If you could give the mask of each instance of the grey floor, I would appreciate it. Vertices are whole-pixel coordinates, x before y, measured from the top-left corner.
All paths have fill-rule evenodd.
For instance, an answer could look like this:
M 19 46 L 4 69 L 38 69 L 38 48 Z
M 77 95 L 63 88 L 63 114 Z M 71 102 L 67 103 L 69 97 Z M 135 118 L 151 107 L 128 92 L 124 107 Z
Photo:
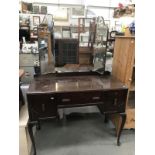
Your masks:
M 66 120 L 67 121 L 50 121 L 42 123 L 41 130 L 37 131 L 36 132 L 35 138 L 37 151 L 37 155 L 134 155 L 135 149 L 135 138 L 134 131 L 132 130 L 123 130 L 121 138 L 121 146 L 117 146 L 116 143 L 115 131 L 114 128 L 110 122 L 106 124 L 104 122 L 104 118 L 101 114 L 97 113 L 84 113 L 82 114 L 70 114 L 69 118 L 68 116 Z

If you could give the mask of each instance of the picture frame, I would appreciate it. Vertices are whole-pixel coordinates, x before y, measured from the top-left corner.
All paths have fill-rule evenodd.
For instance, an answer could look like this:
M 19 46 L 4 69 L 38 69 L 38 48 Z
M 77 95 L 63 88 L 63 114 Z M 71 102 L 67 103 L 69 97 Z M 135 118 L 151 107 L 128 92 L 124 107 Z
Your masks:
M 40 16 L 33 16 L 33 26 L 39 26 L 40 22 Z
M 41 6 L 41 14 L 47 14 L 47 6 Z
M 71 17 L 74 18 L 84 18 L 85 16 L 85 9 L 82 5 L 82 7 L 77 7 L 71 8 Z
M 53 15 L 54 22 L 55 21 L 65 21 L 65 22 L 69 20 L 68 9 L 69 8 L 60 8 L 55 12 L 57 13 Z
M 34 5 L 33 8 L 33 13 L 35 14 L 39 14 L 39 6 L 38 5 Z

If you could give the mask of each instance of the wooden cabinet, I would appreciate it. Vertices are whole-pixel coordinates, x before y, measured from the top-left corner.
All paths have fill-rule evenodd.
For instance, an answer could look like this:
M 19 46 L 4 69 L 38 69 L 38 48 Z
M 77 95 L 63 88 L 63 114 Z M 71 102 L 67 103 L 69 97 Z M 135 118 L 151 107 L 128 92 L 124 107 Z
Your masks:
M 115 112 L 119 112 L 117 111 L 122 112 L 126 111 L 125 110 L 125 106 L 124 102 L 125 103 L 127 91 L 121 90 L 115 90 L 113 91 L 108 91 L 104 92 L 103 96 L 104 100 L 104 108 L 105 110 L 103 111 L 107 112 L 110 111 Z
M 117 36 L 115 40 L 114 55 L 113 60 L 112 71 L 112 75 L 128 86 L 129 90 L 128 91 L 128 95 L 126 107 L 127 119 L 125 126 L 125 128 L 135 128 L 135 106 L 134 102 L 135 102 L 134 98 L 135 90 L 135 85 L 134 87 L 135 81 L 135 37 L 131 36 L 129 37 L 121 36 Z
M 53 116 L 59 118 L 58 109 L 63 108 L 76 107 L 96 105 L 101 105 L 100 109 L 101 113 L 105 113 L 107 116 L 116 118 L 119 122 L 114 124 L 116 128 L 117 144 L 119 147 L 120 143 L 120 139 L 121 133 L 125 123 L 126 118 L 125 109 L 125 103 L 128 89 L 124 84 L 111 76 L 101 76 L 100 74 L 91 72 L 83 72 L 81 76 L 80 72 L 75 72 L 77 73 L 72 73 L 67 76 L 66 73 L 62 73 L 59 76 L 58 73 L 54 73 L 46 75 L 39 76 L 35 78 L 35 79 L 30 85 L 29 89 L 27 93 L 28 104 L 29 120 L 29 124 L 28 126 L 29 132 L 33 146 L 34 154 L 36 154 L 35 141 L 34 142 L 33 129 L 32 131 L 33 126 L 37 126 L 40 128 L 41 119 L 43 120 Z
M 57 115 L 57 107 L 55 101 L 55 97 L 54 95 L 46 94 L 28 94 L 27 97 L 29 104 L 28 108 L 29 110 L 29 116 L 31 120 L 36 121 L 39 119 L 51 117 L 53 117 Z

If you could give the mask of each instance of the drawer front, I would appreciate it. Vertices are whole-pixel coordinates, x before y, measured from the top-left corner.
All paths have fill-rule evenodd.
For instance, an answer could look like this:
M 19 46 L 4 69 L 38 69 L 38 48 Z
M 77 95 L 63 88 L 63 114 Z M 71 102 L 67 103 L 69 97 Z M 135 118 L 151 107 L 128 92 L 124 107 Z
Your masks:
M 24 76 L 21 78 L 21 81 L 25 83 L 29 83 L 34 79 L 34 75 L 35 71 L 34 73 L 34 67 L 20 67 L 21 70 L 22 68 L 25 72 Z
M 108 91 L 103 93 L 104 103 L 104 112 L 125 112 L 125 108 L 127 95 L 127 90 L 118 90 L 116 91 Z
M 31 121 L 38 120 L 40 118 L 52 117 L 57 115 L 57 107 L 55 101 L 55 96 L 48 94 L 39 94 L 35 95 L 27 95 L 28 102 L 28 106 L 29 116 Z
M 58 95 L 57 98 L 57 103 L 60 105 L 77 105 L 89 103 L 94 103 L 101 102 L 103 101 L 102 97 L 103 97 L 101 92 L 100 92 L 94 91 L 96 92 L 81 92 L 63 93 Z
M 19 66 L 34 66 L 34 62 L 36 61 L 39 61 L 39 54 L 19 54 Z

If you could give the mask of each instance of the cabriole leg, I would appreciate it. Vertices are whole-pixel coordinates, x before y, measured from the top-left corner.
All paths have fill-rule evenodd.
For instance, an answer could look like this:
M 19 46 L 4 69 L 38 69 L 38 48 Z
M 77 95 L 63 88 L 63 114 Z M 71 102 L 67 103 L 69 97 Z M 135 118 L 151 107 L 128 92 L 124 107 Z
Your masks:
M 121 133 L 124 127 L 126 120 L 126 114 L 124 113 L 120 113 L 119 115 L 121 119 L 120 128 L 118 129 L 117 136 L 117 146 L 120 146 L 121 142 L 120 144 L 120 139 Z

